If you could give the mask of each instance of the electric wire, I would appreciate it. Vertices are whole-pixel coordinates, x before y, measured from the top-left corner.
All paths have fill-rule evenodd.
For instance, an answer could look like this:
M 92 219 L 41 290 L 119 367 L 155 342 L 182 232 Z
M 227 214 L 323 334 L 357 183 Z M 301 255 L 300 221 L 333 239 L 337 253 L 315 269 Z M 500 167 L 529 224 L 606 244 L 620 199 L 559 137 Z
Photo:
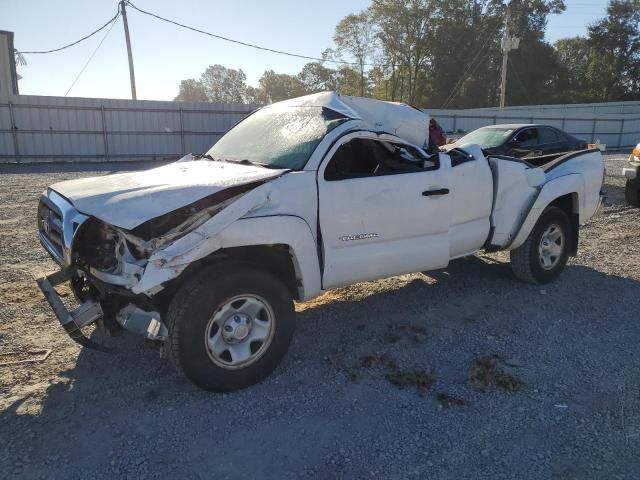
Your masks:
M 356 65 L 359 63 L 340 60 L 327 59 L 299 54 L 271 48 L 234 39 L 195 28 L 142 9 L 138 7 L 129 0 L 125 0 L 126 5 L 140 13 L 174 25 L 224 41 L 260 50 L 282 55 L 321 62 L 348 65 Z M 116 14 L 100 27 L 87 35 L 73 42 L 58 48 L 40 51 L 15 51 L 19 54 L 47 54 L 61 51 L 76 45 L 90 38 L 106 28 L 110 27 L 108 31 L 98 45 L 67 91 L 66 96 L 73 87 L 107 37 L 121 14 L 119 3 Z M 486 51 L 479 63 L 476 62 L 500 25 L 496 29 L 492 30 L 481 47 L 477 52 L 448 96 L 441 108 L 445 108 L 457 97 L 459 89 L 469 76 L 469 72 L 473 69 L 470 75 L 474 74 L 484 60 L 489 55 L 490 51 Z M 388 65 L 365 63 L 364 66 L 370 66 L 384 67 Z M 589 4 L 570 4 L 568 6 L 586 6 Z M 518 81 L 522 84 L 521 78 L 517 77 Z
M 495 31 L 501 27 L 497 27 L 494 31 L 490 32 L 485 41 L 481 47 L 476 53 L 473 58 L 471 62 L 468 63 L 466 68 L 462 76 L 458 80 L 451 91 L 442 107 L 445 108 L 454 100 L 456 96 L 456 92 L 465 80 L 470 69 L 471 69 L 481 53 L 495 33 Z
M 491 54 L 491 50 L 487 50 L 485 54 L 471 71 L 467 77 L 468 78 L 470 78 L 474 76 L 478 69 L 482 64 L 483 62 L 489 58 Z M 453 95 L 455 96 L 450 100 L 453 101 L 456 97 L 458 95 Z
M 120 9 L 119 4 L 117 11 L 115 15 L 103 25 L 96 30 L 89 34 L 71 43 L 61 47 L 49 50 L 43 51 L 21 51 L 18 53 L 25 54 L 45 54 L 57 52 L 71 47 L 76 45 L 88 39 L 106 28 L 119 17 L 120 13 Z
M 454 87 L 448 96 L 441 108 L 445 108 L 455 99 L 457 95 L 456 93 L 459 88 L 467 78 L 469 72 L 475 63 L 478 59 L 480 55 L 493 37 L 496 32 L 501 26 L 499 26 L 494 29 L 490 31 L 486 38 L 484 43 L 476 53 L 473 58 L 471 62 L 467 64 L 467 68 L 465 70 L 463 74 L 456 83 Z M 488 55 L 489 51 L 487 51 L 483 57 L 483 61 Z M 473 71 L 477 70 L 477 66 Z
M 349 65 L 357 65 L 360 63 L 337 60 L 332 60 L 298 54 L 281 50 L 274 49 L 238 40 L 212 33 L 193 27 L 178 22 L 139 8 L 130 1 L 126 1 L 126 4 L 135 10 L 143 14 L 153 17 L 157 19 L 186 29 L 212 37 L 221 40 L 248 47 L 282 55 L 315 61 Z M 385 65 L 380 65 L 365 63 L 364 66 L 383 66 Z
M 82 68 L 69 87 L 64 95 L 66 97 L 74 86 L 85 70 L 104 42 L 111 32 L 116 24 L 119 16 L 118 14 L 112 21 L 111 25 L 86 62 Z
M 525 98 L 529 103 L 531 105 L 535 104 L 532 101 L 528 91 L 525 86 L 523 81 L 520 76 L 516 68 L 514 68 L 513 62 L 510 57 L 509 59 L 508 57 L 507 61 L 510 67 L 511 67 L 510 72 L 512 72 L 516 79 L 521 89 L 524 94 Z

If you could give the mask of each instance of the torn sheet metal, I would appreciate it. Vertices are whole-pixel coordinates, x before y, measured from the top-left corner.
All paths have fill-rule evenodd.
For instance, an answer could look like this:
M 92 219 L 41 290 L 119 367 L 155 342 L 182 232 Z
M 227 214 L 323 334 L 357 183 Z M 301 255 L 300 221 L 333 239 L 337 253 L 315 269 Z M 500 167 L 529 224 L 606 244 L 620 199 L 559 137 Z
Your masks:
M 155 293 L 157 287 L 163 283 L 177 276 L 192 262 L 206 256 L 220 248 L 219 244 L 212 238 L 241 217 L 260 208 L 269 203 L 272 186 L 268 182 L 243 195 L 236 201 L 194 230 L 169 245 L 154 252 L 151 256 L 140 281 L 131 289 L 135 293 Z
M 203 198 L 230 187 L 266 180 L 282 175 L 288 170 L 270 169 L 249 165 L 203 159 L 195 159 L 189 155 L 177 162 L 146 171 L 130 172 L 66 181 L 54 184 L 51 188 L 72 202 L 75 208 L 84 214 L 93 216 L 111 225 L 130 230 L 147 221 L 188 205 Z
M 267 108 L 298 107 L 314 106 L 327 108 L 342 114 L 354 120 L 360 120 L 373 131 L 382 131 L 393 134 L 420 147 L 428 145 L 428 137 L 430 116 L 418 109 L 403 103 L 382 101 L 373 99 L 340 95 L 335 92 L 323 92 L 275 103 Z
M 344 101 L 345 97 L 333 92 L 321 92 L 278 102 L 263 108 L 276 108 L 299 107 L 324 107 L 339 113 L 351 119 L 361 119 L 360 115 Z

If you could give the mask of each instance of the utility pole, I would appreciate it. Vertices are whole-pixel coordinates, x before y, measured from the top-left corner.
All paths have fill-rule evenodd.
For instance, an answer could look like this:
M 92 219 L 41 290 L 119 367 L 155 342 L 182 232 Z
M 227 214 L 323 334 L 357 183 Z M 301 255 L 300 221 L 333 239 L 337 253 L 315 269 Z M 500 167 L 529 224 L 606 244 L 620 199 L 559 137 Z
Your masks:
M 136 90 L 134 69 L 131 46 L 128 24 L 126 11 L 125 4 L 125 0 L 121 0 L 120 3 L 124 27 L 127 48 L 129 68 L 131 89 L 131 95 L 133 100 L 137 100 Z
M 510 27 L 510 6 L 508 6 L 505 15 L 505 28 L 501 42 L 501 46 L 503 54 L 501 78 L 500 99 L 500 109 L 503 109 L 505 105 L 506 89 L 507 76 L 508 56 L 509 51 L 518 48 L 520 39 L 511 36 Z

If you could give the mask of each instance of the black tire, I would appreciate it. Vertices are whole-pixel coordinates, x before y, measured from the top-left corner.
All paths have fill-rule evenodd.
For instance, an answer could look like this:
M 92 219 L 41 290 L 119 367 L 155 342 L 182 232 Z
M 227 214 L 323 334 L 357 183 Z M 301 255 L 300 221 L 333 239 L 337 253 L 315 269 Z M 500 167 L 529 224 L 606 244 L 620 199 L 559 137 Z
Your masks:
M 208 267 L 184 284 L 178 291 L 170 303 L 167 315 L 167 326 L 169 331 L 168 346 L 169 357 L 176 368 L 195 384 L 204 389 L 217 392 L 227 392 L 251 386 L 269 376 L 281 361 L 289 347 L 295 327 L 295 314 L 292 297 L 285 285 L 276 277 L 270 273 L 244 264 L 228 263 Z M 239 295 L 257 295 L 266 301 L 274 314 L 271 340 L 260 357 L 248 365 L 229 369 L 214 363 L 205 344 L 209 321 L 217 310 L 228 300 Z
M 628 205 L 636 207 L 640 207 L 640 182 L 637 178 L 635 179 L 627 179 L 625 187 L 625 200 Z
M 550 282 L 557 278 L 566 265 L 572 243 L 572 232 L 569 219 L 564 211 L 556 207 L 548 207 L 541 215 L 526 241 L 519 247 L 510 251 L 510 262 L 515 276 L 525 282 L 535 284 L 542 284 Z M 544 269 L 540 258 L 539 249 L 543 235 L 551 225 L 555 225 L 562 230 L 563 238 L 561 253 L 550 269 Z

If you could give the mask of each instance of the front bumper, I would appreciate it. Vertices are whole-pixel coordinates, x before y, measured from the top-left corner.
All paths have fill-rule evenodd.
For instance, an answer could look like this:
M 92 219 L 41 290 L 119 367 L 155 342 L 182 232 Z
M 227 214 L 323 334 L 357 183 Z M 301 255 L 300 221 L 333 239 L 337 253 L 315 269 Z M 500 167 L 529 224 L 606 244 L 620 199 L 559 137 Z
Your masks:
M 46 276 L 35 279 L 38 285 L 61 325 L 72 339 L 82 346 L 106 352 L 112 351 L 107 347 L 96 343 L 83 335 L 81 328 L 89 325 L 103 317 L 103 312 L 99 303 L 92 300 L 88 300 L 72 311 L 68 311 L 54 287 L 71 279 L 76 272 L 75 267 L 69 266 L 61 270 Z
M 97 321 L 101 327 L 105 325 L 100 321 L 105 317 L 99 301 L 90 299 L 85 301 L 73 311 L 68 311 L 54 287 L 70 280 L 78 275 L 83 275 L 87 279 L 87 274 L 83 273 L 74 266 L 68 266 L 59 271 L 36 279 L 37 284 L 61 325 L 73 340 L 83 346 L 106 352 L 112 349 L 96 343 L 84 336 L 81 329 Z M 109 292 L 125 299 L 120 305 L 121 309 L 115 314 L 115 319 L 120 326 L 129 331 L 153 341 L 164 341 L 168 336 L 168 330 L 161 318 L 161 313 L 152 309 L 142 309 L 134 303 L 134 296 L 118 287 L 110 286 L 91 278 L 93 286 L 105 292 Z

